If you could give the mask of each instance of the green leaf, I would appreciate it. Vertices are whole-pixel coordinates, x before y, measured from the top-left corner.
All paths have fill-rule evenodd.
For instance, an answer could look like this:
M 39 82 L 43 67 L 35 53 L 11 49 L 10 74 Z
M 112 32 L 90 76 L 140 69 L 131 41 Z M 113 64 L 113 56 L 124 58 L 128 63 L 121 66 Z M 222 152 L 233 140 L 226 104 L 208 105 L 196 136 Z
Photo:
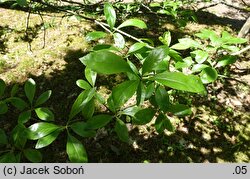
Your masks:
M 236 62 L 237 57 L 235 56 L 225 55 L 227 56 L 224 56 L 218 60 L 218 62 L 216 66 L 217 67 L 228 66 L 226 65 L 232 64 Z
M 209 55 L 206 51 L 200 50 L 194 50 L 196 51 L 192 51 L 191 54 L 193 56 L 194 56 L 196 62 L 200 64 L 206 61 L 209 56 Z
M 181 38 L 183 39 L 178 39 L 179 43 L 176 44 L 170 47 L 173 49 L 180 50 L 185 50 L 191 48 L 199 48 L 201 45 L 196 41 L 189 38 Z
M 25 145 L 27 141 L 27 130 L 24 125 L 23 125 L 19 123 L 18 122 L 18 126 L 17 124 L 16 127 L 12 130 L 11 135 L 11 139 L 12 139 L 15 146 L 16 147 L 20 149 L 24 149 L 23 148 Z
M 112 91 L 112 97 L 114 104 L 115 108 L 119 108 L 120 107 L 124 104 L 133 96 L 137 89 L 139 82 L 139 80 L 129 80 L 131 81 L 126 81 L 116 86 Z
M 192 114 L 191 108 L 185 105 L 181 104 L 176 104 L 174 105 L 170 105 L 167 110 L 167 112 L 170 112 L 177 116 L 184 117 L 182 116 L 186 116 Z
M 217 36 L 215 32 L 215 31 L 210 30 L 206 29 L 202 29 L 200 33 L 195 34 L 196 36 L 202 39 L 209 39 L 214 36 Z
M 115 124 L 115 128 L 114 129 L 118 136 L 121 141 L 129 143 L 127 142 L 129 142 L 129 138 L 128 129 L 126 125 L 122 120 L 118 119 L 117 119 Z
M 80 79 L 76 81 L 77 86 L 81 88 L 86 90 L 91 89 L 91 87 L 89 83 L 84 80 Z
M 7 137 L 4 130 L 0 129 L 0 147 L 1 145 L 1 144 L 6 145 L 8 142 Z
M 28 105 L 25 101 L 20 98 L 16 97 L 11 97 L 10 100 L 11 104 L 21 111 L 28 107 Z
M 205 68 L 210 67 L 208 65 L 202 64 L 195 64 L 192 68 L 192 72 L 198 72 L 204 69 Z
M 70 112 L 69 119 L 70 120 L 74 117 L 80 112 L 81 112 L 86 104 L 87 103 L 92 99 L 95 94 L 96 93 L 94 88 L 90 88 L 92 89 L 86 90 L 81 93 L 80 94 L 75 101 L 72 107 Z
M 23 152 L 25 157 L 30 161 L 34 163 L 38 163 L 42 161 L 42 153 L 41 155 L 40 151 L 33 149 L 25 149 Z
M 25 93 L 30 103 L 31 104 L 32 104 L 32 100 L 33 101 L 36 89 L 36 84 L 34 80 L 30 78 L 30 79 L 27 80 L 24 86 Z
M 240 44 L 245 43 L 249 40 L 242 38 L 238 38 L 231 36 L 232 35 L 227 32 L 228 31 L 223 31 L 222 34 L 222 40 L 223 40 L 225 44 Z
M 141 29 L 146 29 L 147 27 L 147 26 L 144 21 L 143 21 L 139 19 L 129 19 L 125 21 L 120 25 L 119 24 L 118 29 L 125 27 L 132 26 L 137 27 Z
M 108 44 L 98 44 L 93 47 L 93 51 L 104 50 L 114 51 L 118 51 L 120 50 L 112 45 Z
M 50 123 L 43 122 L 39 122 L 34 124 L 29 127 L 27 132 L 28 134 L 28 138 L 32 140 L 36 140 L 44 137 L 48 135 L 56 130 L 60 129 L 60 127 L 54 124 Z
M 153 2 L 148 5 L 151 7 L 161 7 L 161 4 L 156 2 Z
M 206 90 L 201 81 L 200 78 L 194 75 L 184 75 L 183 73 L 179 72 L 166 72 L 168 71 L 161 73 L 154 76 L 155 77 L 150 78 L 150 80 L 154 80 L 166 86 L 170 87 L 174 89 L 180 90 L 197 93 L 206 94 Z
M 105 38 L 107 34 L 105 32 L 99 31 L 93 31 L 95 32 L 91 32 L 87 34 L 85 38 L 86 38 L 87 41 L 98 40 L 98 39 Z
M 47 135 L 46 136 L 39 139 L 38 140 L 36 144 L 35 148 L 38 149 L 45 147 L 49 145 L 54 141 L 55 141 L 58 136 L 61 132 L 63 130 L 55 130 L 55 131 Z
M 82 110 L 82 114 L 85 119 L 90 119 L 93 115 L 95 111 L 95 101 L 93 97 L 89 102 L 85 104 Z
M 0 80 L 0 97 L 3 96 L 6 86 L 5 82 L 1 79 Z
M 16 0 L 16 1 L 18 4 L 19 5 L 22 7 L 25 6 L 27 6 L 27 0 Z
M 85 77 L 92 86 L 94 87 L 95 85 L 97 75 L 98 74 L 89 68 L 87 66 L 85 69 Z
M 50 97 L 52 93 L 52 90 L 47 90 L 49 91 L 46 91 L 40 95 L 36 101 L 35 106 L 38 106 L 46 102 Z
M 181 58 L 180 53 L 172 49 L 170 49 L 169 52 L 169 56 L 173 58 L 175 62 L 176 61 L 182 61 L 182 56 Z
M 213 82 L 217 79 L 218 75 L 217 71 L 215 71 L 217 70 L 211 67 L 206 67 L 208 68 L 204 68 L 200 74 L 200 77 L 203 83 L 205 84 Z
M 67 143 L 66 147 L 66 151 L 71 162 L 77 163 L 81 163 L 89 161 L 88 160 L 87 154 L 85 149 L 82 143 L 77 139 L 70 134 L 68 133 Z
M 150 122 L 154 116 L 156 111 L 155 110 L 150 108 L 145 108 L 147 109 L 143 109 L 137 112 L 134 117 L 133 119 L 133 123 L 137 125 L 144 125 Z
M 3 101 L 0 101 L 0 114 L 6 114 L 4 113 L 8 112 L 8 108 L 7 104 Z
M 165 45 L 170 46 L 171 40 L 171 33 L 168 31 L 164 33 L 163 36 L 164 37 L 159 37 L 159 40 Z
M 150 98 L 155 90 L 155 84 L 156 83 L 152 82 L 148 84 L 146 88 L 146 91 L 145 98 L 148 99 Z
M 97 129 L 101 128 L 105 126 L 112 120 L 112 116 L 105 114 L 99 114 L 101 115 L 97 115 L 88 120 L 86 124 L 87 124 L 87 128 L 90 129 Z
M 29 121 L 31 117 L 31 111 L 29 110 L 27 111 L 25 111 L 20 114 L 18 118 L 18 123 L 24 124 L 25 123 Z
M 127 115 L 134 117 L 134 116 L 137 112 L 141 110 L 141 108 L 137 106 L 131 106 L 133 107 L 129 107 L 120 112 L 120 114 Z
M 0 157 L 0 163 L 16 163 L 16 158 L 13 152 L 9 152 L 5 154 L 1 156 Z
M 157 132 L 160 134 L 164 131 L 165 127 L 164 125 L 164 121 L 166 118 L 166 116 L 164 114 L 160 113 L 157 117 L 154 125 Z
M 127 60 L 127 62 L 129 65 L 131 69 L 135 75 L 139 78 L 140 77 L 138 77 L 139 73 L 138 69 L 136 67 L 131 61 Z
M 119 48 L 122 49 L 125 47 L 125 40 L 123 36 L 119 33 L 115 33 L 113 34 L 114 40 L 114 46 Z
M 18 84 L 14 84 L 11 90 L 11 97 L 14 97 L 18 91 L 19 89 L 19 85 Z M 1 96 L 1 95 L 0 94 L 0 96 Z
M 107 22 L 111 30 L 112 30 L 116 22 L 116 14 L 114 9 L 110 3 L 105 3 L 104 6 L 104 14 Z
M 142 70 L 142 74 L 144 74 L 148 72 L 151 72 L 163 59 L 167 57 L 169 53 L 169 49 L 168 46 L 164 45 L 165 46 L 161 46 L 156 48 L 152 50 L 145 60 L 143 64 Z
M 174 132 L 175 129 L 170 120 L 166 117 L 164 120 L 164 125 L 165 129 L 166 129 L 171 132 Z
M 129 49 L 128 54 L 132 54 L 135 53 L 144 47 L 148 45 L 145 43 L 137 42 L 133 44 Z
M 142 105 L 145 99 L 146 95 L 146 88 L 144 84 L 142 83 L 144 82 L 140 82 L 138 86 L 136 98 L 137 104 L 138 106 Z
M 123 72 L 131 72 L 131 70 L 129 66 L 125 60 L 120 56 L 116 55 L 116 54 L 111 52 L 107 50 L 100 50 L 98 51 L 92 52 L 85 56 L 81 58 L 80 59 L 80 60 L 84 65 L 97 72 L 97 73 L 106 74 L 115 74 Z
M 36 108 L 35 111 L 39 119 L 46 121 L 54 121 L 54 115 L 52 111 L 47 108 L 43 107 L 39 108 Z
M 155 94 L 155 99 L 157 104 L 161 110 L 166 111 L 170 104 L 169 97 L 169 96 L 165 88 L 161 86 L 159 86 L 156 91 Z
M 71 128 L 74 132 L 82 137 L 94 137 L 96 134 L 97 133 L 93 130 L 88 129 L 88 127 L 87 123 L 83 122 L 76 122 L 74 123 L 70 126 Z

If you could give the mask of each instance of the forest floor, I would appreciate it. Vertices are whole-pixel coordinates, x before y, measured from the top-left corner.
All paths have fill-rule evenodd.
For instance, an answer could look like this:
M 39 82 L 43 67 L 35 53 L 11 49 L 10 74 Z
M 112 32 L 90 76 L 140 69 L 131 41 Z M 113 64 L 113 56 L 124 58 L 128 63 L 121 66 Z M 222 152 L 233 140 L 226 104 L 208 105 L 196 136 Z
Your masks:
M 176 129 L 174 133 L 168 132 L 159 136 L 152 126 L 148 125 L 139 127 L 128 125 L 131 138 L 134 142 L 130 145 L 120 142 L 111 127 L 100 129 L 95 138 L 82 140 L 88 152 L 89 162 L 218 162 L 250 162 L 250 63 L 249 59 L 250 54 L 246 52 L 239 57 L 237 62 L 229 68 L 225 69 L 230 78 L 221 78 L 212 85 L 208 85 L 209 97 L 201 98 L 194 97 L 191 102 L 193 115 L 183 118 L 174 117 L 170 120 L 174 123 Z M 78 19 L 74 16 L 65 17 L 59 13 L 49 13 L 43 14 L 43 21 L 38 14 L 31 14 L 28 31 L 26 27 L 27 23 L 27 12 L 7 8 L 0 6 L 0 78 L 7 82 L 9 87 L 16 83 L 23 84 L 28 78 L 32 77 L 38 85 L 38 94 L 51 88 L 53 92 L 50 100 L 46 103 L 54 112 L 58 123 L 63 123 L 70 110 L 72 104 L 77 96 L 81 91 L 75 84 L 76 80 L 83 78 L 84 65 L 78 59 L 88 53 L 92 45 L 84 37 L 88 32 L 102 29 L 87 21 Z M 155 40 L 167 30 L 171 31 L 175 43 L 179 37 L 186 36 L 205 28 L 213 29 L 219 32 L 225 29 L 236 36 L 249 13 L 225 5 L 223 11 L 218 11 L 215 5 L 211 9 L 207 8 L 197 13 L 198 22 L 190 22 L 183 28 L 179 28 L 167 18 L 161 17 L 161 19 L 155 14 L 139 13 L 135 15 L 146 20 L 149 29 L 145 31 L 130 31 L 135 36 L 142 36 L 149 37 Z M 63 134 L 60 139 L 41 151 L 45 156 L 43 162 L 68 162 L 65 147 L 67 142 Z M 114 76 L 109 78 L 103 77 L 97 83 L 99 89 L 110 90 L 111 86 L 119 80 Z M 0 125 L 6 124 L 6 117 L 0 117 Z M 11 115 L 8 120 L 16 120 L 16 116 Z M 11 126 L 3 125 L 5 129 L 10 130 Z M 46 31 L 42 30 L 45 22 Z

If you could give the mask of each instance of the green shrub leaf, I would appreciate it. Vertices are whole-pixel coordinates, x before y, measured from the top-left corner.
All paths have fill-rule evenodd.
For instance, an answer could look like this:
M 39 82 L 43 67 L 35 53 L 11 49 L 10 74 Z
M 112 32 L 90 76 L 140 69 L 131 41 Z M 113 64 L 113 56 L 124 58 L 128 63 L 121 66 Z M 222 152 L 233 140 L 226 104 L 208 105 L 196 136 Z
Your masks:
M 170 46 L 171 40 L 171 33 L 168 31 L 164 33 L 163 36 L 164 37 L 159 37 L 159 40 L 165 45 Z
M 109 123 L 112 119 L 112 116 L 105 114 L 99 114 L 101 115 L 97 115 L 88 120 L 86 124 L 87 124 L 87 128 L 90 129 L 98 129 L 103 127 Z
M 55 130 L 55 131 L 47 135 L 46 136 L 39 139 L 38 140 L 36 144 L 35 148 L 38 149 L 45 147 L 49 145 L 54 141 L 55 141 L 58 136 L 61 132 L 61 130 Z
M 41 155 L 40 151 L 33 149 L 25 149 L 23 152 L 26 158 L 30 161 L 34 163 L 38 163 L 42 161 L 42 153 Z
M 128 129 L 126 125 L 122 120 L 118 119 L 117 119 L 115 124 L 115 128 L 114 129 L 118 136 L 121 141 L 129 143 L 127 142 L 129 142 L 129 138 Z
M 133 44 L 129 49 L 128 54 L 132 54 L 137 52 L 139 50 L 148 45 L 145 43 L 137 42 Z
M 206 51 L 200 50 L 196 50 L 192 52 L 191 53 L 191 54 L 195 59 L 196 62 L 200 64 L 206 61 L 209 56 L 209 55 Z
M 191 108 L 185 105 L 181 104 L 174 104 L 176 105 L 172 105 L 168 107 L 167 112 L 170 112 L 175 115 L 178 116 L 182 117 L 185 116 L 192 114 Z
M 70 126 L 71 128 L 74 132 L 82 137 L 94 137 L 96 134 L 97 133 L 93 130 L 88 129 L 88 126 L 86 122 L 76 122 L 74 123 Z
M 176 44 L 170 47 L 173 49 L 180 50 L 185 50 L 189 48 L 198 48 L 202 46 L 196 41 L 192 39 L 188 38 L 181 38 L 183 39 L 178 39 L 179 43 Z
M 95 111 L 95 101 L 93 97 L 89 102 L 85 104 L 82 110 L 82 114 L 85 119 L 90 119 L 93 115 Z
M 16 163 L 16 161 L 17 163 L 16 158 L 13 152 L 7 152 L 9 153 L 5 153 L 5 154 L 0 156 L 0 163 Z
M 154 80 L 166 86 L 170 87 L 174 89 L 180 90 L 197 93 L 206 94 L 206 90 L 201 81 L 200 78 L 194 75 L 184 75 L 183 73 L 179 72 L 166 72 L 168 71 L 161 73 L 154 76 L 151 80 Z
M 21 111 L 28 107 L 28 105 L 25 101 L 20 98 L 16 97 L 14 97 L 10 98 L 10 100 L 11 104 Z
M 67 143 L 66 147 L 66 151 L 71 162 L 77 163 L 81 163 L 89 161 L 88 160 L 86 151 L 82 143 L 77 139 L 70 134 L 68 133 Z
M 70 112 L 69 119 L 70 120 L 80 112 L 81 112 L 86 104 L 87 103 L 92 99 L 95 94 L 96 93 L 94 88 L 90 88 L 92 89 L 86 90 L 81 93 L 80 94 L 75 101 L 72 107 Z
M 131 72 L 131 70 L 129 66 L 125 60 L 120 56 L 116 55 L 116 54 L 111 52 L 107 50 L 100 50 L 98 51 L 92 52 L 85 56 L 81 58 L 80 59 L 80 60 L 84 65 L 97 72 L 97 73 L 106 74 L 115 74 L 123 72 Z
M 30 79 L 27 80 L 24 86 L 25 93 L 30 103 L 31 104 L 32 104 L 32 100 L 33 101 L 36 89 L 36 84 L 34 80 L 30 78 Z
M 161 110 L 166 111 L 170 104 L 169 97 L 169 96 L 165 88 L 161 86 L 159 86 L 156 90 L 155 95 L 155 99 L 157 104 Z
M 18 149 L 23 149 L 23 148 L 25 145 L 27 141 L 27 130 L 25 126 L 20 123 L 19 122 L 17 126 L 16 124 L 16 126 L 12 131 L 11 133 L 11 137 L 14 143 L 15 147 L 20 148 Z
M 24 124 L 25 123 L 29 121 L 31 117 L 31 111 L 29 110 L 27 111 L 25 111 L 20 114 L 18 118 L 18 123 Z
M 94 87 L 95 85 L 97 75 L 98 74 L 89 68 L 87 66 L 85 69 L 85 77 L 90 84 Z
M 54 124 L 50 123 L 43 122 L 39 122 L 34 124 L 29 127 L 27 132 L 28 134 L 28 138 L 32 140 L 36 140 L 44 137 L 58 129 L 60 129 L 60 127 Z
M 16 0 L 16 1 L 18 4 L 19 5 L 23 7 L 23 6 L 27 6 L 27 0 Z
M 133 96 L 137 89 L 139 82 L 139 80 L 129 80 L 131 81 L 126 81 L 116 86 L 112 91 L 112 97 L 114 104 L 115 108 L 119 108 L 120 107 L 124 104 Z
M 105 3 L 104 6 L 104 14 L 106 18 L 106 20 L 111 30 L 112 30 L 116 22 L 116 14 L 114 9 L 110 3 Z
M 1 144 L 6 145 L 8 142 L 7 137 L 4 130 L 0 129 L 0 146 Z
M 122 49 L 125 47 L 125 40 L 123 36 L 119 33 L 115 33 L 113 34 L 114 40 L 114 46 L 119 48 Z
M 137 93 L 136 98 L 137 104 L 138 106 L 142 105 L 145 99 L 146 95 L 146 88 L 144 84 L 142 83 L 144 82 L 140 82 L 137 89 Z
M 166 118 L 166 116 L 164 114 L 160 113 L 157 117 L 154 125 L 157 132 L 160 134 L 164 131 L 165 128 L 164 121 Z
M 210 83 L 215 81 L 217 79 L 218 75 L 217 71 L 215 71 L 217 70 L 211 67 L 206 67 L 208 68 L 204 68 L 200 74 L 201 79 L 204 84 Z
M 137 27 L 141 29 L 146 29 L 147 27 L 147 26 L 144 21 L 143 21 L 139 19 L 129 19 L 123 22 L 123 23 L 118 26 L 118 29 L 129 26 L 132 26 Z
M 54 121 L 54 115 L 52 111 L 47 108 L 43 107 L 39 108 L 36 108 L 35 111 L 39 119 L 46 121 Z
M 52 92 L 53 91 L 49 90 L 47 91 L 46 91 L 40 95 L 36 101 L 35 106 L 38 106 L 46 102 L 50 97 L 52 93 Z
M 143 109 L 137 112 L 134 117 L 133 119 L 133 123 L 137 125 L 144 125 L 150 122 L 154 116 L 155 112 L 156 112 L 155 110 L 150 108 L 145 108 L 147 109 Z
M 85 38 L 86 38 L 87 41 L 97 40 L 103 38 L 105 38 L 107 34 L 105 32 L 99 31 L 94 31 L 89 33 L 88 33 Z
M 156 48 L 152 50 L 145 60 L 143 64 L 142 70 L 142 74 L 144 74 L 153 70 L 154 70 L 154 69 L 163 59 L 167 57 L 169 53 L 169 49 L 168 46 L 164 45 L 165 46 L 161 46 Z
M 3 96 L 6 86 L 5 82 L 1 79 L 0 80 L 0 97 Z
M 6 114 L 4 113 L 8 112 L 8 108 L 7 104 L 3 101 L 0 101 L 0 114 Z
M 89 83 L 84 80 L 80 79 L 76 81 L 77 86 L 81 88 L 86 90 L 91 89 L 91 87 Z
M 14 84 L 11 90 L 11 97 L 14 97 L 18 91 L 19 89 L 19 85 L 18 84 Z M 0 96 L 1 96 L 1 95 L 0 94 Z
M 218 60 L 218 62 L 216 66 L 217 67 L 228 66 L 226 65 L 232 64 L 236 62 L 237 57 L 235 56 L 225 55 L 227 56 L 224 56 Z

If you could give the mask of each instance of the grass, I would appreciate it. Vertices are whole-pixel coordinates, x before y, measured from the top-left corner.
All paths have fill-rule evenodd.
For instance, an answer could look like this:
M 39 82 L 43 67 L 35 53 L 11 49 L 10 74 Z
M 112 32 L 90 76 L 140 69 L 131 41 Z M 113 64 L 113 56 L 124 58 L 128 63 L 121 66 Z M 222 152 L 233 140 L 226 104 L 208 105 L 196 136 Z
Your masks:
M 190 117 L 181 118 L 171 117 L 176 129 L 175 133 L 166 131 L 164 135 L 158 135 L 152 125 L 142 126 L 132 126 L 130 130 L 130 134 L 133 141 L 131 145 L 120 142 L 113 129 L 112 125 L 104 129 L 99 129 L 96 137 L 82 140 L 88 152 L 90 162 L 249 162 L 250 155 L 249 150 L 249 136 L 250 130 L 249 119 L 249 111 L 243 107 L 239 108 L 233 104 L 230 107 L 230 100 L 234 97 L 241 99 L 238 95 L 248 96 L 249 92 L 249 87 L 241 86 L 243 84 L 226 85 L 220 81 L 216 85 L 224 85 L 222 92 L 217 88 L 208 98 L 201 99 L 197 97 L 193 98 L 192 102 L 187 102 L 193 104 L 193 113 Z M 85 54 L 91 49 L 91 45 L 85 41 L 84 35 L 95 28 L 91 23 L 84 21 L 79 21 L 73 17 L 54 17 L 62 14 L 49 14 L 52 16 L 44 16 L 46 32 L 45 48 L 42 48 L 43 44 L 44 27 L 38 15 L 32 14 L 30 19 L 29 36 L 28 40 L 32 51 L 30 51 L 26 35 L 26 20 L 27 14 L 21 11 L 5 9 L 1 9 L 1 27 L 4 28 L 3 34 L 6 51 L 0 54 L 0 78 L 4 79 L 10 86 L 14 83 L 18 83 L 22 84 L 29 77 L 33 77 L 39 86 L 38 93 L 52 88 L 53 92 L 51 99 L 47 104 L 53 110 L 56 115 L 56 121 L 63 124 L 73 102 L 81 90 L 74 84 L 77 79 L 83 78 L 83 73 L 84 67 L 78 59 Z M 51 146 L 41 150 L 45 155 L 43 162 L 67 162 L 67 156 L 65 150 L 65 135 L 62 134 Z M 98 83 L 98 89 L 104 93 L 108 93 L 111 86 L 109 85 L 121 80 L 115 77 L 100 76 Z M 175 31 L 173 27 L 173 34 L 180 36 L 187 34 L 191 34 L 199 28 L 205 28 L 209 26 L 190 23 L 185 29 Z M 153 35 L 160 27 L 154 24 L 147 33 Z M 225 93 L 229 101 L 220 102 L 220 97 Z M 161 31 L 165 31 L 169 25 L 163 24 Z M 223 29 L 228 27 L 217 25 L 213 28 Z M 237 91 L 235 95 L 232 90 Z M 16 120 L 14 116 L 12 120 Z M 6 129 L 10 129 L 11 125 Z

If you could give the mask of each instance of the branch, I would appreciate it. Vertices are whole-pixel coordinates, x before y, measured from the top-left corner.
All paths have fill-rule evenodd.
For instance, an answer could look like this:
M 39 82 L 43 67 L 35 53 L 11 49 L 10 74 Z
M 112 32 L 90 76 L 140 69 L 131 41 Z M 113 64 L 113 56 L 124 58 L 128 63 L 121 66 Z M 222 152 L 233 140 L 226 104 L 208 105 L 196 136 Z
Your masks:
M 248 46 L 244 48 L 237 52 L 231 53 L 233 54 L 230 54 L 234 56 L 239 55 L 244 52 L 250 49 L 250 45 L 248 45 Z

